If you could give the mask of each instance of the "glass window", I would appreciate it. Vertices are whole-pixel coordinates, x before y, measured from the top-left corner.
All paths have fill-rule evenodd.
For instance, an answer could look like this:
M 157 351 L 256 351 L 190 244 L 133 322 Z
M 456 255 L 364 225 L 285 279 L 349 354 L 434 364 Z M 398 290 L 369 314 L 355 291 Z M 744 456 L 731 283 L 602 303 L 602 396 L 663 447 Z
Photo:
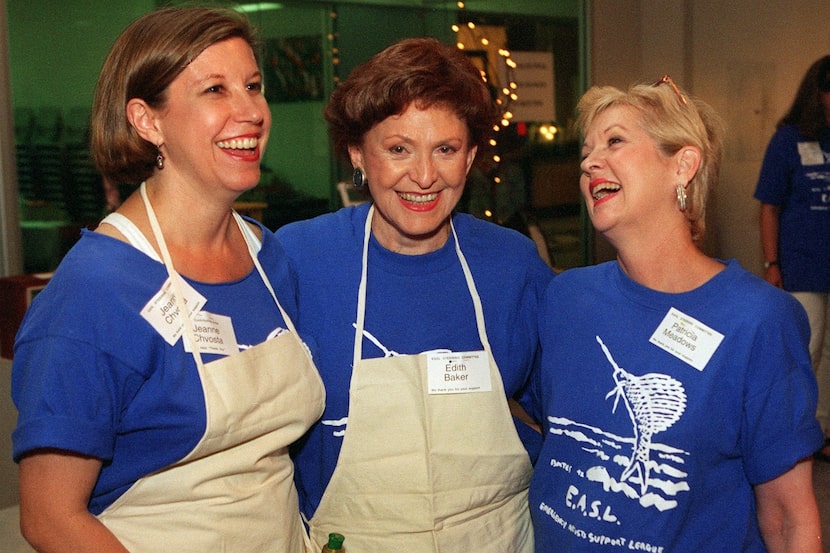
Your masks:
M 263 164 L 263 177 L 259 187 L 240 199 L 265 204 L 260 217 L 271 228 L 342 206 L 335 183 L 348 177 L 351 169 L 332 155 L 321 110 L 338 79 L 393 41 L 403 37 L 429 35 L 451 44 L 462 36 L 452 26 L 473 23 L 495 43 L 527 59 L 540 60 L 552 74 L 542 84 L 550 116 L 539 120 L 512 118 L 501 134 L 505 169 L 519 167 L 520 184 L 496 187 L 488 176 L 475 194 L 472 186 L 462 208 L 507 225 L 513 208 L 542 231 L 554 264 L 565 267 L 588 262 L 577 187 L 573 178 L 576 156 L 575 139 L 566 130 L 584 79 L 581 47 L 582 7 L 580 0 L 552 3 L 548 0 L 480 0 L 470 12 L 453 2 L 437 3 L 432 0 L 393 0 L 324 2 L 313 0 L 287 0 L 277 3 L 227 2 L 229 6 L 257 5 L 246 11 L 264 38 L 262 57 L 268 98 L 274 122 Z M 161 3 L 150 0 L 6 0 L 20 220 L 25 272 L 52 271 L 84 227 L 93 227 L 108 210 L 106 188 L 89 161 L 87 145 L 89 112 L 98 71 L 113 41 L 129 22 Z M 474 47 L 469 50 L 494 84 L 494 95 L 508 81 L 485 48 Z M 116 198 L 132 189 L 124 184 L 116 187 Z M 481 40 L 480 33 L 467 32 L 468 38 Z

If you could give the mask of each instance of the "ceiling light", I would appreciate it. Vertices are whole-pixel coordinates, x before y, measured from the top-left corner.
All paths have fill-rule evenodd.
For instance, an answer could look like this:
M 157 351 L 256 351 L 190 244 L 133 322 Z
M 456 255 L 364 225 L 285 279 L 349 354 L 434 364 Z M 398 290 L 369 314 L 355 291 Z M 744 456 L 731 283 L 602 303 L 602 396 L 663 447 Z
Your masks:
M 233 9 L 239 12 L 244 13 L 249 13 L 276 10 L 283 8 L 283 5 L 278 3 L 272 2 L 260 2 L 258 3 L 244 4 L 234 7 Z

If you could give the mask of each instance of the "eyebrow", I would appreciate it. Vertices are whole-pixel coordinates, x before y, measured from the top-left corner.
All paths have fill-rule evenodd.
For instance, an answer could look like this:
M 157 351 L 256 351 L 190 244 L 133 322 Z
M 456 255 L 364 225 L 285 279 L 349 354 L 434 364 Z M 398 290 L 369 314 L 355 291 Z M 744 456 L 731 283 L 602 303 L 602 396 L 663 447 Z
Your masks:
M 221 73 L 211 73 L 202 77 L 196 76 L 195 81 L 199 83 L 211 80 L 218 79 L 226 79 L 228 75 Z M 249 75 L 246 79 L 257 78 L 262 78 L 262 73 L 260 70 L 256 70 Z
M 611 134 L 614 130 L 619 129 L 628 132 L 630 128 L 619 122 L 613 122 L 607 126 L 600 131 L 604 135 Z M 583 145 L 581 150 L 583 153 L 590 148 L 587 147 L 588 143 L 587 141 L 583 141 Z
M 410 143 L 415 142 L 418 140 L 411 136 L 398 133 L 394 133 L 392 134 L 381 136 L 381 140 L 385 141 L 390 140 L 400 141 Z M 445 136 L 434 141 L 435 144 L 449 144 L 457 142 L 464 143 L 466 138 L 463 136 L 451 135 L 453 136 Z
M 629 127 L 621 123 L 617 122 L 613 122 L 603 129 L 601 133 L 607 134 L 611 132 L 616 129 L 624 130 L 625 131 L 629 130 Z

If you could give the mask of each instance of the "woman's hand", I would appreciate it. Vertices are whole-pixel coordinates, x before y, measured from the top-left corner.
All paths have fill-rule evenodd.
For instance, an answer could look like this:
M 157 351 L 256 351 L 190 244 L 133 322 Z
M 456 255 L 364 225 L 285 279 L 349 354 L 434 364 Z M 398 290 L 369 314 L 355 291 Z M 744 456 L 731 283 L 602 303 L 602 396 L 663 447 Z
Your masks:
M 769 283 L 779 288 L 783 288 L 783 280 L 781 274 L 780 268 L 777 264 L 773 264 L 768 266 L 765 270 L 764 275 L 764 279 Z

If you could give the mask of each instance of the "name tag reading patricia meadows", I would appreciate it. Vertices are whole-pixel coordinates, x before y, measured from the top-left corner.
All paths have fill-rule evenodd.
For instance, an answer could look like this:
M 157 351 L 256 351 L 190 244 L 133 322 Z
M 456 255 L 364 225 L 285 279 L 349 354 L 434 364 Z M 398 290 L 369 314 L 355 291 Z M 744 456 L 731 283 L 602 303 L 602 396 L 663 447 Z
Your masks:
M 428 394 L 443 394 L 489 392 L 491 388 L 489 357 L 485 351 L 475 351 L 471 352 L 427 353 L 428 385 Z
M 649 341 L 665 351 L 687 363 L 700 371 L 704 369 L 723 339 L 724 335 L 691 317 L 674 308 L 670 309 L 651 337 Z

